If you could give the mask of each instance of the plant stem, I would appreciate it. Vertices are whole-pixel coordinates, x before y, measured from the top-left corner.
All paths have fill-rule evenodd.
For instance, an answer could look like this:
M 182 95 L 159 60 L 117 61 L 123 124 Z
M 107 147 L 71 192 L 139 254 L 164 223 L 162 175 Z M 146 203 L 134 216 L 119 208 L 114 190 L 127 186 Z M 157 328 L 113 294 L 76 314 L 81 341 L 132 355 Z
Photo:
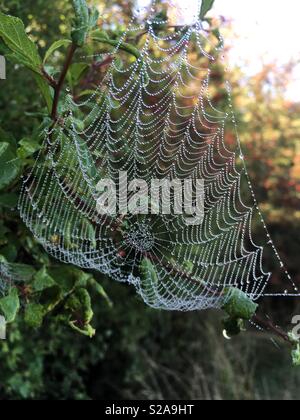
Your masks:
M 63 69 L 59 79 L 54 89 L 54 97 L 52 110 L 51 117 L 55 123 L 57 119 L 57 117 L 59 100 L 66 76 L 72 62 L 75 53 L 77 48 L 76 44 L 72 43 L 72 44 L 69 49 Z
M 44 77 L 52 88 L 55 89 L 57 85 L 57 83 L 55 79 L 47 73 L 47 72 L 43 66 L 41 70 L 42 72 Z
M 276 336 L 280 338 L 292 346 L 294 345 L 294 344 L 287 333 L 279 327 L 274 324 L 271 320 L 266 320 L 261 318 L 257 315 L 255 315 L 253 319 L 253 321 L 261 327 L 269 331 Z

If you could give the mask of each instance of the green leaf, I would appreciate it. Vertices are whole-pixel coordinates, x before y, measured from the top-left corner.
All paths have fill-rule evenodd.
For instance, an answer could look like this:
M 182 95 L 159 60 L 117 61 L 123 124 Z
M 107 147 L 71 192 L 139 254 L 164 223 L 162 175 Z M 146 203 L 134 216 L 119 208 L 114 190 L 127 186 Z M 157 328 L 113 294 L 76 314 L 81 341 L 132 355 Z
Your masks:
M 90 323 L 93 317 L 93 313 L 91 303 L 91 299 L 89 294 L 87 290 L 83 288 L 79 288 L 74 292 L 68 300 L 66 304 L 66 308 L 70 310 L 75 316 L 79 316 L 81 323 L 86 324 Z
M 51 113 L 53 100 L 53 89 L 51 88 L 43 77 L 35 73 L 34 74 L 34 78 L 43 97 L 45 101 L 49 114 Z
M 97 25 L 99 17 L 99 13 L 98 9 L 94 7 L 89 9 L 89 29 L 92 29 Z
M 19 148 L 17 153 L 20 158 L 23 159 L 27 158 L 27 157 L 31 156 L 41 148 L 40 144 L 36 142 L 36 140 L 28 138 L 24 138 L 26 139 L 22 139 L 19 143 L 20 148 Z
M 208 12 L 212 9 L 213 5 L 215 0 L 202 0 L 202 2 L 200 14 L 200 19 L 203 20 Z
M 79 270 L 74 267 L 63 265 L 64 266 L 60 266 L 53 268 L 49 269 L 49 273 L 59 287 L 66 293 L 68 293 L 74 289 L 77 279 L 77 272 L 81 271 Z
M 0 39 L 0 54 L 6 56 L 10 53 L 10 50 L 9 49 L 1 38 Z
M 24 25 L 22 21 L 18 18 L 4 14 L 5 13 L 0 12 L 0 36 L 10 51 L 7 58 L 11 58 L 35 72 L 41 75 L 41 59 L 38 52 L 36 45 L 32 42 L 26 33 Z
M 95 336 L 96 332 L 96 331 L 91 325 L 87 325 L 82 327 L 78 327 L 75 321 L 70 321 L 69 324 L 70 327 L 77 332 L 90 338 L 92 338 Z
M 90 178 L 90 180 L 94 182 L 95 186 L 99 180 L 99 174 L 94 162 L 94 160 L 90 150 L 87 145 L 85 141 L 83 140 L 78 136 L 76 136 L 76 140 L 78 152 L 81 157 L 81 163 L 82 169 L 86 175 Z
M 159 279 L 156 267 L 152 263 L 148 258 L 144 258 L 141 264 L 140 268 L 142 284 L 143 289 L 147 294 L 148 303 L 151 304 L 151 303 L 155 303 L 156 299 L 156 288 L 159 282 Z
M 236 288 L 232 287 L 224 290 L 224 303 L 222 308 L 231 318 L 236 319 L 250 320 L 255 314 L 257 310 L 258 305 L 253 302 L 244 292 Z
M 5 194 L 0 194 L 0 206 L 11 209 L 16 207 L 18 202 L 18 195 L 14 193 L 3 193 Z
M 59 40 L 53 43 L 47 51 L 44 57 L 43 63 L 45 64 L 54 52 L 60 48 L 69 46 L 71 43 L 72 42 L 68 39 L 61 39 L 63 40 Z
M 9 295 L 1 299 L 0 300 L 0 310 L 3 315 L 5 318 L 7 323 L 12 323 L 15 319 L 20 308 L 20 303 L 17 289 L 13 287 L 10 291 Z
M 25 314 L 24 318 L 27 325 L 32 328 L 40 328 L 43 322 L 44 317 L 45 315 L 45 311 L 43 306 L 39 304 L 33 303 L 31 303 L 26 306 L 25 310 Z
M 39 302 L 43 305 L 45 314 L 49 313 L 50 312 L 54 309 L 55 309 L 57 305 L 61 302 L 64 296 L 62 290 L 57 286 L 53 286 L 42 291 Z
M 45 267 L 43 267 L 35 276 L 32 285 L 33 290 L 36 291 L 42 291 L 52 287 L 55 286 L 56 283 L 48 273 Z
M 138 59 L 141 57 L 139 50 L 130 44 L 125 42 L 121 42 L 121 44 L 119 39 L 111 39 L 107 36 L 103 36 L 103 31 L 96 30 L 91 33 L 91 40 L 92 40 L 111 46 L 115 48 L 117 47 L 121 50 L 126 52 L 132 55 Z
M 12 243 L 8 243 L 5 247 L 1 248 L 1 253 L 5 258 L 6 260 L 10 262 L 14 262 L 17 259 L 18 253 L 16 246 Z
M 95 330 L 91 327 L 90 323 L 93 317 L 93 313 L 90 295 L 85 288 L 79 288 L 70 296 L 65 305 L 65 309 L 70 313 L 71 318 L 69 322 L 71 328 L 87 336 L 92 337 L 95 335 Z
M 19 160 L 14 153 L 10 144 L 4 142 L 0 144 L 0 190 L 7 187 L 16 179 L 19 174 L 21 164 Z
M 0 127 L 0 142 L 4 142 L 9 143 L 9 144 L 14 152 L 15 151 L 17 150 L 17 142 L 13 135 L 12 134 L 7 132 Z
M 23 281 L 31 281 L 36 272 L 34 268 L 29 265 L 13 263 L 14 264 L 10 264 L 10 266 L 12 269 L 14 273 L 18 278 L 23 279 Z
M 141 274 L 146 277 L 150 276 L 152 283 L 153 281 L 156 285 L 157 284 L 159 280 L 158 278 L 157 271 L 155 267 L 148 258 L 144 258 L 141 264 Z
M 291 331 L 288 335 L 291 345 L 292 343 L 293 349 L 291 353 L 293 364 L 294 366 L 299 367 L 300 365 L 300 340 L 298 336 L 292 332 Z
M 75 13 L 75 17 L 71 36 L 74 44 L 80 47 L 84 45 L 86 41 L 89 31 L 95 27 L 97 23 L 99 17 L 99 13 L 96 8 L 89 8 L 85 0 L 73 0 L 73 5 Z
M 73 88 L 77 86 L 78 83 L 87 70 L 88 70 L 89 66 L 87 63 L 75 63 L 71 65 L 68 72 L 67 77 L 69 85 Z
M 91 279 L 90 277 L 89 284 L 95 289 L 98 294 L 104 298 L 107 304 L 110 308 L 113 307 L 113 304 L 103 287 L 92 277 Z
M 8 242 L 7 234 L 10 232 L 8 228 L 5 226 L 3 221 L 1 219 L 0 221 L 0 246 L 6 245 Z M 1 261 L 1 254 L 0 256 L 0 263 Z
M 296 350 L 295 348 L 292 352 L 292 357 L 293 365 L 297 367 L 300 367 L 300 344 L 298 344 Z
M 42 62 L 36 46 L 27 35 L 23 22 L 18 18 L 7 15 L 0 12 L 0 39 L 2 39 L 6 47 L 5 56 L 13 61 L 23 65 L 34 72 L 36 82 L 46 102 L 49 113 L 52 106 L 52 96 L 51 89 L 43 77 L 42 68 Z

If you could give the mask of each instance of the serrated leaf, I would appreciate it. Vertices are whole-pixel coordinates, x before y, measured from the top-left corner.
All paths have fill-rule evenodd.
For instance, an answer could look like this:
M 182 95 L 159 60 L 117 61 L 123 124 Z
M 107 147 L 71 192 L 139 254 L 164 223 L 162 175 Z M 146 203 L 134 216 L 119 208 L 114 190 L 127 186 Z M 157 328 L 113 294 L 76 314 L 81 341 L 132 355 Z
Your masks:
M 98 9 L 94 7 L 89 9 L 89 29 L 92 29 L 97 25 L 99 17 L 99 13 Z
M 215 0 L 202 0 L 202 2 L 200 14 L 200 19 L 203 20 L 208 12 L 212 9 L 213 5 Z
M 38 74 L 41 74 L 41 59 L 38 52 L 36 45 L 32 42 L 26 33 L 24 25 L 22 21 L 18 18 L 4 14 L 5 13 L 0 12 L 0 36 L 10 51 L 9 56 L 15 60 L 19 63 L 24 65 L 32 70 Z
M 27 36 L 23 22 L 18 18 L 4 14 L 5 13 L 0 12 L 0 36 L 6 47 L 6 51 L 3 52 L 7 58 L 13 61 L 23 65 L 34 72 L 34 78 L 45 100 L 49 112 L 51 111 L 52 103 L 52 92 L 47 82 L 44 80 L 42 72 L 42 61 L 37 48 L 33 41 Z
M 89 8 L 85 0 L 73 0 L 73 5 L 75 13 L 75 17 L 71 36 L 74 44 L 80 47 L 84 45 L 86 41 L 89 31 L 95 26 L 97 22 L 99 17 L 99 11 L 95 8 Z
M 15 319 L 20 308 L 20 303 L 17 289 L 13 287 L 10 291 L 9 295 L 1 299 L 0 300 L 0 310 L 3 315 L 4 316 L 7 323 L 12 323 Z

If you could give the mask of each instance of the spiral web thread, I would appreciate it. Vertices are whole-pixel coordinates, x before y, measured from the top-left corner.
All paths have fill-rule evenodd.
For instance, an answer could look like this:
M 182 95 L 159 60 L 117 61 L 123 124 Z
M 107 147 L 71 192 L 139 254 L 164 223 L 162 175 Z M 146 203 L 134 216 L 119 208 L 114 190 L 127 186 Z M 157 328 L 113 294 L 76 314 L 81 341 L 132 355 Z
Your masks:
M 109 70 L 93 94 L 80 103 L 67 91 L 63 112 L 64 122 L 44 131 L 44 144 L 32 172 L 25 177 L 19 206 L 22 218 L 38 240 L 52 256 L 64 262 L 99 271 L 118 281 L 132 283 L 146 303 L 152 307 L 170 310 L 198 310 L 221 306 L 224 301 L 224 290 L 230 287 L 237 287 L 254 300 L 266 294 L 271 274 L 264 269 L 263 247 L 256 244 L 252 236 L 253 223 L 261 220 L 267 233 L 266 246 L 272 247 L 293 288 L 279 295 L 294 294 L 298 290 L 284 267 L 269 234 L 256 200 L 247 171 L 238 135 L 236 122 L 232 108 L 230 86 L 228 82 L 216 79 L 215 73 L 218 66 L 223 66 L 222 46 L 212 40 L 197 17 L 191 25 L 169 28 L 171 20 L 163 23 L 169 27 L 162 30 L 162 21 L 156 17 L 163 7 L 167 6 L 173 21 L 179 18 L 181 11 L 170 2 L 153 3 L 147 12 L 146 23 L 138 11 L 112 54 L 113 60 Z M 126 171 L 129 181 L 136 178 L 144 180 L 150 185 L 151 179 L 204 179 L 205 185 L 204 222 L 198 226 L 188 226 L 180 216 L 161 215 L 114 217 L 99 215 L 96 208 L 98 182 L 106 176 L 118 183 L 118 171 Z M 132 43 L 134 39 L 139 46 L 140 58 L 123 51 L 122 42 Z M 226 145 L 226 133 L 228 129 L 236 135 L 235 147 Z M 220 91 L 226 99 L 228 112 L 221 109 L 217 98 Z M 245 203 L 248 196 L 253 204 Z

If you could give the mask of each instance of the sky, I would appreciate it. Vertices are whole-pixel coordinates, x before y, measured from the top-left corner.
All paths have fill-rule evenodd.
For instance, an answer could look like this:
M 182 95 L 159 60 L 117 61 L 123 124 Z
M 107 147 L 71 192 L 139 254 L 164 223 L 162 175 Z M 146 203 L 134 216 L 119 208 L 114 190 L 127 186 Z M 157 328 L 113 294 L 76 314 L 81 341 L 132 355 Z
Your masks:
M 230 57 L 232 65 L 238 65 L 244 68 L 249 75 L 258 72 L 264 64 L 276 62 L 279 65 L 283 65 L 289 62 L 291 59 L 300 61 L 300 0 L 253 0 L 249 1 L 243 0 L 215 0 L 214 8 L 211 12 L 212 16 L 220 15 L 232 21 L 232 26 L 237 37 L 234 41 L 234 43 L 230 42 L 233 47 L 232 52 Z M 187 22 L 194 15 L 201 0 L 170 0 L 185 11 Z M 293 100 L 300 101 L 300 63 L 296 69 L 293 81 L 288 89 L 287 96 Z M 150 0 L 137 0 L 142 5 L 148 5 Z
M 264 63 L 276 62 L 279 66 L 287 63 L 291 60 L 300 61 L 300 23 L 299 19 L 300 13 L 300 2 L 296 0 L 253 0 L 249 1 L 241 0 L 215 0 L 215 5 L 211 13 L 231 18 L 234 31 L 238 36 L 234 41 L 232 59 L 234 64 L 243 66 L 243 63 L 248 63 L 245 67 L 250 74 L 260 70 Z M 294 79 L 289 88 L 287 95 L 290 99 L 300 101 L 300 65 L 298 65 L 294 74 Z M 193 3 L 199 0 L 183 0 Z

